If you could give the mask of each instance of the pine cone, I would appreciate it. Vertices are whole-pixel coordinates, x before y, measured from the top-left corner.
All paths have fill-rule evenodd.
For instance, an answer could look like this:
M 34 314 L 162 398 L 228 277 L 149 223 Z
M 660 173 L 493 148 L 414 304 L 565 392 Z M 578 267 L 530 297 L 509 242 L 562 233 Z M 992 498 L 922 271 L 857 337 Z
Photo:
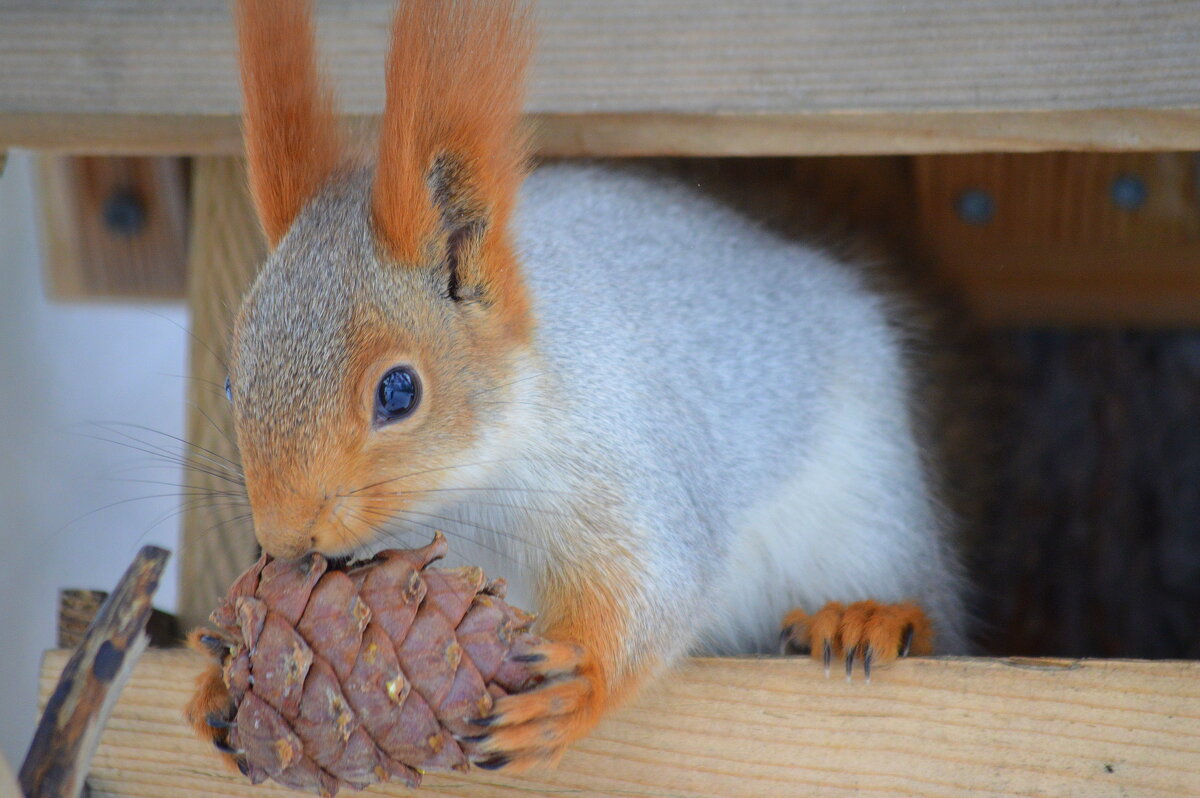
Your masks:
M 239 578 L 210 618 L 225 634 L 218 644 L 208 635 L 206 647 L 219 653 L 222 677 L 231 700 L 227 739 L 214 742 L 233 751 L 242 770 L 255 784 L 270 778 L 286 786 L 331 796 L 342 786 L 359 788 L 394 777 L 415 788 L 423 770 L 466 769 L 468 757 L 456 737 L 478 734 L 472 720 L 487 716 L 496 697 L 531 688 L 536 680 L 520 652 L 541 641 L 529 632 L 533 617 L 503 602 L 504 581 L 487 582 L 480 568 L 435 569 L 426 567 L 446 553 L 446 541 L 439 532 L 430 546 L 414 550 L 386 550 L 366 562 L 339 569 L 317 554 L 295 563 L 263 557 Z

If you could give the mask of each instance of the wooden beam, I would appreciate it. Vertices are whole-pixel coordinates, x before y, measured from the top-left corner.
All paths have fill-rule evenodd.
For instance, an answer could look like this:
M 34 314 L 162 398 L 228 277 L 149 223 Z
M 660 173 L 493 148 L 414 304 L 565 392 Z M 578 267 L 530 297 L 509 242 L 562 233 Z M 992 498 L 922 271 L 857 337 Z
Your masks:
M 1200 3 L 1195 0 L 915 0 L 901 4 L 886 0 L 770 0 L 748 11 L 720 0 L 618 0 L 602 3 L 543 0 L 538 5 L 541 36 L 527 109 L 543 122 L 543 151 L 562 154 L 776 154 L 967 151 L 993 149 L 1200 149 L 1200 37 Z M 239 100 L 231 25 L 225 0 L 71 0 L 34 4 L 8 0 L 0 5 L 0 148 L 13 145 L 98 152 L 236 152 Z M 320 4 L 319 36 L 344 112 L 352 118 L 372 118 L 382 106 L 382 61 L 393 0 Z
M 871 113 L 717 114 L 628 113 L 614 114 L 529 114 L 539 155 L 568 157 L 857 155 L 989 152 L 1200 150 L 1200 111 L 1189 109 L 1111 109 L 1078 111 L 876 112 Z M 74 114 L 7 114 L 0 110 L 0 146 L 23 147 L 56 152 L 113 155 L 240 155 L 242 144 L 237 116 Z M 347 125 L 370 136 L 375 117 L 351 117 Z
M 1125 154 L 1048 153 L 917 157 L 913 166 L 918 242 L 939 273 L 981 320 L 991 324 L 1065 324 L 1086 325 L 1193 326 L 1200 321 L 1200 198 L 1197 194 L 1197 159 L 1187 153 Z M 973 197 L 982 213 L 971 219 L 961 203 Z
M 265 245 L 247 191 L 244 164 L 237 158 L 196 158 L 193 166 L 192 233 L 188 262 L 188 302 L 191 320 L 187 422 L 188 457 L 195 468 L 186 470 L 185 486 L 214 496 L 211 502 L 189 502 L 183 517 L 178 612 L 185 629 L 204 622 L 234 578 L 258 557 L 248 508 L 241 488 L 239 460 L 232 421 L 223 387 L 227 375 L 228 345 L 233 321 L 243 295 L 265 257 Z
M 187 165 L 184 159 L 160 157 L 68 157 L 44 155 L 38 159 L 43 268 L 48 296 L 57 300 L 106 299 L 172 299 L 183 295 L 187 238 Z
M 912 659 L 877 673 L 871 684 L 824 678 L 820 668 L 807 659 L 716 659 L 692 661 L 670 674 L 569 752 L 556 771 L 514 777 L 482 772 L 426 776 L 422 795 L 471 797 L 548 795 L 595 796 L 794 796 L 799 794 L 905 796 L 1192 796 L 1200 794 L 1200 662 Z M 95 758 L 89 784 L 96 796 L 285 796 L 295 794 L 271 784 L 251 787 L 242 776 L 228 771 L 182 721 L 181 712 L 203 663 L 189 651 L 151 651 L 144 656 L 113 714 Z M 64 651 L 47 653 L 42 668 L 43 698 L 66 659 Z M 411 795 L 403 787 L 389 786 L 371 789 L 375 795 Z

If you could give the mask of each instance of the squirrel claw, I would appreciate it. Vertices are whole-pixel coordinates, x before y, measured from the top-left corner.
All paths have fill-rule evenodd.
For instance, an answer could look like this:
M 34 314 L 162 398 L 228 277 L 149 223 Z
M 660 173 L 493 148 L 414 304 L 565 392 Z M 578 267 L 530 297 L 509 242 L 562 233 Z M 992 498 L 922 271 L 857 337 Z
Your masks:
M 889 665 L 898 658 L 932 653 L 932 625 L 922 609 L 914 603 L 884 604 L 873 601 L 860 601 L 846 606 L 833 601 L 811 615 L 802 610 L 794 610 L 785 617 L 781 634 L 781 650 L 785 653 L 806 653 L 821 661 L 827 678 L 835 655 L 843 659 L 847 680 L 852 678 L 855 660 L 861 660 L 865 679 L 869 681 L 875 669 Z
M 784 626 L 780 633 L 778 642 L 780 655 L 806 655 L 810 653 L 810 647 L 806 640 L 796 635 L 794 627 L 788 626 Z
M 196 691 L 185 708 L 185 717 L 200 737 L 211 742 L 228 766 L 235 767 L 245 775 L 248 771 L 242 752 L 229 744 L 229 732 L 235 725 L 233 720 L 234 706 L 223 679 L 221 666 L 216 661 L 211 661 L 198 679 Z M 189 638 L 190 645 L 202 654 L 211 655 L 212 651 L 208 641 L 202 638 L 211 636 L 193 633 Z
M 905 628 L 903 636 L 900 654 L 901 657 L 905 657 L 909 656 L 912 647 L 914 635 L 914 626 L 910 624 Z
M 487 729 L 481 734 L 459 738 L 465 745 L 474 765 L 487 770 L 503 769 L 514 772 L 555 763 L 571 743 L 586 734 L 598 720 L 602 696 L 597 674 L 584 649 L 573 643 L 547 642 L 515 655 L 532 664 L 542 681 L 533 689 L 501 698 L 496 701 L 491 715 L 472 721 L 473 725 Z
M 464 743 L 471 745 L 483 742 L 491 735 L 487 733 L 470 736 L 463 736 L 455 735 L 455 740 L 460 743 Z
M 242 756 L 245 752 L 231 747 L 225 739 L 215 738 L 212 741 L 214 747 L 220 752 L 235 757 Z

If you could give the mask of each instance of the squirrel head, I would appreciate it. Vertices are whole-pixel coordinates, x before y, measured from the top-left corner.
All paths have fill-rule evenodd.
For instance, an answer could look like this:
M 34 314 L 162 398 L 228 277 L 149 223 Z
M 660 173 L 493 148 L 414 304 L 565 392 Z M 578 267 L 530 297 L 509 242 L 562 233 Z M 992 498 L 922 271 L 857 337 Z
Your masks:
M 501 391 L 518 373 L 530 350 L 533 321 L 508 226 L 528 153 L 518 122 L 531 40 L 528 12 L 514 0 L 406 0 L 396 14 L 387 66 L 387 92 L 376 164 L 356 163 L 344 156 L 330 98 L 318 77 L 310 7 L 294 0 L 239 0 L 237 14 L 251 196 L 271 250 L 235 321 L 230 367 L 230 396 L 256 535 L 267 554 L 291 559 L 313 550 L 337 556 L 372 544 L 378 529 L 397 519 L 426 530 L 434 517 L 414 511 L 447 486 L 462 487 L 484 441 L 495 439 Z

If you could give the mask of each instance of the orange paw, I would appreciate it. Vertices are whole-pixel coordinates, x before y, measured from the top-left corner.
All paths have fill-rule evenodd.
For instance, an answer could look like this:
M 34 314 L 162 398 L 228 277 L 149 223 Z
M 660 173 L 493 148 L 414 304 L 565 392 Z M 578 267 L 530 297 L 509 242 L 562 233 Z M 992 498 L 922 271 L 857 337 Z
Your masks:
M 868 600 L 844 606 L 838 602 L 830 602 L 812 616 L 797 608 L 785 616 L 780 641 L 782 653 L 810 653 L 813 658 L 822 661 L 828 677 L 833 657 L 844 657 L 846 677 L 850 680 L 856 657 L 861 658 L 865 679 L 870 680 L 872 667 L 886 666 L 901 656 L 931 654 L 933 631 L 930 621 L 922 609 L 914 603 L 885 604 Z
M 229 732 L 232 727 L 235 708 L 224 681 L 222 669 L 222 659 L 227 650 L 224 642 L 204 629 L 195 629 L 188 636 L 189 647 L 213 659 L 197 680 L 197 690 L 185 707 L 185 718 L 201 738 L 212 743 L 227 766 L 240 771 L 244 776 L 247 772 L 246 764 L 239 754 L 229 743 Z
M 543 682 L 531 691 L 504 697 L 496 701 L 491 715 L 474 722 L 487 730 L 478 735 L 460 738 L 476 766 L 491 770 L 502 768 L 515 772 L 538 766 L 554 766 L 571 743 L 586 735 L 598 720 L 603 699 L 600 681 L 583 648 L 574 644 L 550 642 L 534 647 L 517 658 L 530 664 Z

